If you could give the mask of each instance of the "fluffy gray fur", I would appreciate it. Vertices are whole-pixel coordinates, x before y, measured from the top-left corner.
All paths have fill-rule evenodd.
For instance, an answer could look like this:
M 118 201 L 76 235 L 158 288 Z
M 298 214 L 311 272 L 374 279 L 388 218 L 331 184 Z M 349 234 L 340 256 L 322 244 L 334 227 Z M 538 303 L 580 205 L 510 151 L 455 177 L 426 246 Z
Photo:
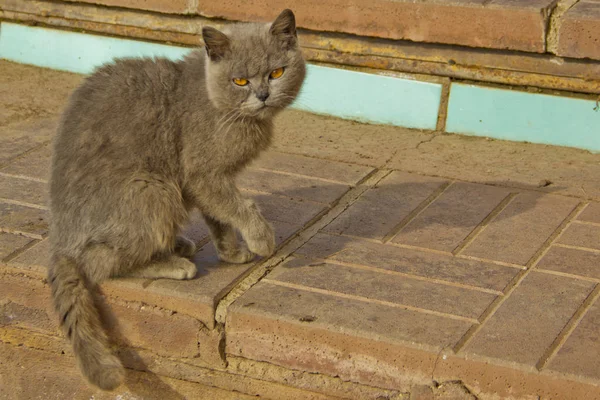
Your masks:
M 273 230 L 251 200 L 244 198 L 235 185 L 234 177 L 271 142 L 273 117 L 296 98 L 305 76 L 305 65 L 297 41 L 294 14 L 286 9 L 272 24 L 240 24 L 222 32 L 206 26 L 203 30 L 205 49 L 196 51 L 178 63 L 163 59 L 123 59 L 101 67 L 75 91 L 64 114 L 55 142 L 50 190 L 52 219 L 50 233 L 52 257 L 49 275 L 55 306 L 65 333 L 70 338 L 81 370 L 89 382 L 105 390 L 116 388 L 123 381 L 124 371 L 118 358 L 110 350 L 92 293 L 99 283 L 108 278 L 122 276 L 154 278 L 189 279 L 196 275 L 196 267 L 188 258 L 196 252 L 194 243 L 178 234 L 191 209 L 198 208 L 204 216 L 220 258 L 226 262 L 245 263 L 257 255 L 270 256 L 275 246 Z M 284 74 L 276 80 L 270 77 L 271 71 L 284 67 Z M 245 78 L 250 83 L 241 87 L 234 83 L 234 78 Z M 247 245 L 238 244 L 236 230 L 240 232 Z

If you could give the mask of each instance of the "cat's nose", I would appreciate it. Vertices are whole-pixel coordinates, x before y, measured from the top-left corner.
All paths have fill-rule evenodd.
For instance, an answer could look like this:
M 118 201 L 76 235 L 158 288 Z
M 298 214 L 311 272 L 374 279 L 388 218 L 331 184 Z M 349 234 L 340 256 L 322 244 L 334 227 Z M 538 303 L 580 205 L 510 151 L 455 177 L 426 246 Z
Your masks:
M 269 96 L 269 92 L 267 91 L 260 91 L 262 92 L 258 92 L 256 95 L 259 100 L 263 102 L 266 101 Z

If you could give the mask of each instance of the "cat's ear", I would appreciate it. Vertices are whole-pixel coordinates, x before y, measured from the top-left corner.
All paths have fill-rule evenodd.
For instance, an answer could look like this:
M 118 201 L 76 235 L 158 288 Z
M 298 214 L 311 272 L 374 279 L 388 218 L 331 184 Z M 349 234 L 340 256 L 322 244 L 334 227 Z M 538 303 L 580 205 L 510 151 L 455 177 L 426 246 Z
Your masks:
M 217 61 L 223 58 L 228 51 L 230 46 L 230 41 L 228 37 L 223 33 L 216 29 L 211 27 L 203 27 L 202 32 L 204 42 L 207 53 L 211 60 Z
M 295 17 L 292 11 L 288 9 L 286 9 L 278 16 L 272 24 L 269 31 L 271 34 L 279 38 L 284 46 L 289 49 L 295 48 L 297 43 L 297 38 Z

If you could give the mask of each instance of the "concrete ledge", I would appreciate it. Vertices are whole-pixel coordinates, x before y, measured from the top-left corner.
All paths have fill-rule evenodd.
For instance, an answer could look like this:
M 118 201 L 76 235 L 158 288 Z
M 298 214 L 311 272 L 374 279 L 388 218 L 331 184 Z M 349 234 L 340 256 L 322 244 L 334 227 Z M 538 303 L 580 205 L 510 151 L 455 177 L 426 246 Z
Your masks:
M 432 130 L 446 130 L 450 132 L 529 142 L 577 147 L 600 152 L 600 136 L 596 134 L 600 116 L 595 99 L 590 97 L 577 98 L 488 88 L 411 75 L 395 75 L 381 71 L 364 72 L 310 65 L 307 80 L 302 92 L 293 107 L 317 113 L 365 122 Z M 190 49 L 182 47 L 64 31 L 3 22 L 0 27 L 0 57 L 12 61 L 79 73 L 90 73 L 96 67 L 117 57 L 161 56 L 176 59 L 183 57 Z M 450 91 L 449 104 L 445 98 Z

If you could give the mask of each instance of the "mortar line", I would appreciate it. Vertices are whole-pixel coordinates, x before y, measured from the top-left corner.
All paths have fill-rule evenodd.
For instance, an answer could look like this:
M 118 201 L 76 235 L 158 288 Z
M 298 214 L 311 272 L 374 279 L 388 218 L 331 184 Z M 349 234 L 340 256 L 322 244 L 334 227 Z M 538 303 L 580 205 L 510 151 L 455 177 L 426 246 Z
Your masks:
M 446 123 L 448 110 L 449 100 L 450 95 L 451 79 L 447 78 L 442 84 L 440 102 L 438 109 L 438 118 L 436 124 L 436 131 L 441 132 L 445 132 Z
M 502 291 L 484 288 L 466 284 L 428 277 L 420 275 L 415 275 L 408 273 L 387 269 L 337 260 L 328 258 L 326 259 L 302 257 L 304 258 L 319 261 L 323 261 L 324 264 L 331 264 L 370 271 L 376 272 L 388 275 L 398 276 L 447 286 L 460 288 L 475 291 L 497 295 L 502 295 Z
M 546 350 L 536 365 L 536 368 L 541 371 L 543 369 L 551 362 L 576 328 L 592 306 L 600 296 L 600 285 L 597 284 L 585 300 L 570 319 L 553 342 Z
M 40 241 L 44 239 L 46 235 L 30 233 L 6 228 L 0 227 L 0 232 L 23 236 L 28 238 L 40 240 Z
M 583 251 L 592 253 L 596 254 L 600 254 L 600 249 L 598 249 L 583 247 L 559 243 L 555 243 L 554 245 L 553 243 L 553 247 L 558 247 Z
M 486 216 L 456 248 L 452 250 L 452 254 L 456 256 L 460 255 L 487 227 L 501 212 L 505 210 L 508 206 L 519 193 L 511 192 Z
M 48 181 L 43 179 L 17 174 L 13 174 L 0 171 L 0 175 L 3 176 L 7 177 L 14 178 L 31 181 L 41 183 L 48 183 Z
M 49 210 L 49 207 L 36 204 L 16 200 L 8 199 L 0 197 L 0 202 L 27 207 L 32 208 L 34 208 L 47 211 Z
M 11 164 L 38 150 L 52 142 L 51 140 L 48 140 L 41 143 L 22 153 L 11 159 L 5 161 L 4 163 L 0 164 L 0 170 L 1 170 L 5 168 Z
M 305 178 L 318 181 L 327 183 L 331 183 L 344 186 L 354 187 L 355 183 L 342 182 L 336 180 L 318 177 L 302 174 L 285 171 L 277 170 L 261 167 L 250 167 L 247 169 L 257 171 L 268 172 L 288 176 L 296 177 L 301 178 Z
M 1 260 L 0 261 L 4 263 L 8 263 L 10 262 L 28 250 L 34 247 L 39 243 L 42 241 L 38 239 L 32 239 L 30 242 L 19 248 L 15 250 L 6 256 Z M 26 237 L 30 240 L 32 238 Z
M 318 233 L 320 229 L 327 225 L 344 211 L 365 192 L 391 172 L 392 171 L 375 169 L 369 173 L 358 183 L 356 187 L 352 188 L 337 200 L 336 204 L 322 213 L 306 225 L 291 239 L 277 250 L 275 254 L 269 258 L 259 263 L 242 279 L 235 285 L 220 299 L 215 308 L 215 317 L 216 323 L 225 324 L 228 307 L 236 300 L 248 290 L 264 278 L 271 270 L 284 261 L 295 251 Z
M 536 268 L 536 272 L 541 273 L 568 278 L 573 279 L 589 282 L 596 283 L 600 283 L 600 278 L 596 278 L 587 276 L 579 275 L 557 271 L 545 269 L 541 269 L 540 267 Z
M 414 209 L 383 237 L 382 242 L 385 244 L 392 240 L 395 236 L 399 234 L 403 228 L 409 224 L 421 214 L 425 210 L 447 190 L 455 181 L 450 181 L 442 184 L 432 193 L 424 200 Z
M 506 262 L 490 259 L 483 258 L 474 256 L 470 256 L 461 254 L 454 257 L 461 259 L 476 261 L 493 264 L 496 265 L 505 267 L 516 268 L 522 270 L 528 269 L 527 268 L 527 267 L 523 265 Z
M 538 251 L 533 255 L 525 266 L 526 270 L 522 271 L 514 277 L 512 282 L 506 287 L 504 296 L 497 297 L 483 313 L 479 319 L 480 324 L 472 326 L 458 342 L 454 347 L 454 352 L 458 353 L 464 349 L 473 339 L 477 334 L 492 317 L 495 313 L 520 285 L 523 281 L 531 272 L 539 261 L 550 248 L 553 242 L 564 230 L 569 223 L 576 218 L 582 212 L 586 205 L 585 203 L 579 203 L 567 216 L 542 245 Z
M 287 195 L 278 193 L 274 193 L 255 189 L 251 189 L 240 187 L 241 192 L 246 192 L 254 194 L 263 195 L 273 196 L 284 199 L 289 200 L 300 201 L 304 203 L 309 203 L 317 205 L 325 206 L 329 206 L 329 203 L 319 202 L 312 200 L 306 199 L 299 197 L 291 197 Z
M 596 227 L 600 227 L 600 223 L 590 221 L 576 220 L 572 222 L 574 223 L 573 224 L 583 225 L 587 225 Z
M 373 299 L 360 296 L 322 289 L 281 281 L 264 278 L 262 282 L 284 287 L 321 294 L 358 301 L 365 303 L 377 304 L 394 308 L 398 308 L 421 313 L 435 315 L 441 317 L 468 322 L 474 324 L 480 323 L 475 319 L 447 313 L 416 307 L 404 304 L 390 302 L 385 300 Z

